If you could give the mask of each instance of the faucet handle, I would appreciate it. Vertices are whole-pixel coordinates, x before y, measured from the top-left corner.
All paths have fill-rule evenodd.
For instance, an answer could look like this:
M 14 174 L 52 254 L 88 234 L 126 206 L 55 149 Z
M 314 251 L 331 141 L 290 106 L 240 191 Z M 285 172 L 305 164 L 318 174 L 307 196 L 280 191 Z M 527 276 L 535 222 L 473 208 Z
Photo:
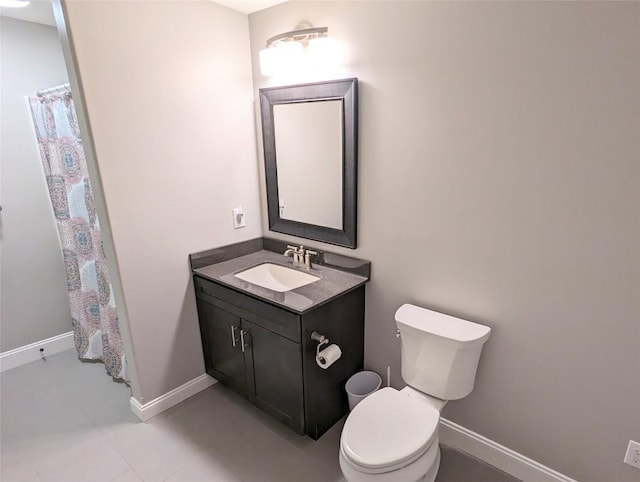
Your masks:
M 311 256 L 315 256 L 319 254 L 318 253 L 314 251 L 307 249 L 304 253 L 304 264 L 305 268 L 309 269 L 312 268 Z

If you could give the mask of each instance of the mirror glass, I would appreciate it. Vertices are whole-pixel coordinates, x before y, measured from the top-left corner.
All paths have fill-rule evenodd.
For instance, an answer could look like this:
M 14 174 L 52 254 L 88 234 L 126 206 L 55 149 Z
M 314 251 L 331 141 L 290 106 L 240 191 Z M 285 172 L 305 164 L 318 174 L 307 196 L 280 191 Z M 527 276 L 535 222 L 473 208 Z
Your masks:
M 277 180 L 280 218 L 338 229 L 342 229 L 342 102 L 335 100 L 304 103 L 280 104 L 273 107 L 275 138 L 275 146 L 277 154 Z
M 260 89 L 260 98 L 269 224 L 269 230 L 352 248 L 356 247 L 357 157 L 357 78 L 316 83 Z

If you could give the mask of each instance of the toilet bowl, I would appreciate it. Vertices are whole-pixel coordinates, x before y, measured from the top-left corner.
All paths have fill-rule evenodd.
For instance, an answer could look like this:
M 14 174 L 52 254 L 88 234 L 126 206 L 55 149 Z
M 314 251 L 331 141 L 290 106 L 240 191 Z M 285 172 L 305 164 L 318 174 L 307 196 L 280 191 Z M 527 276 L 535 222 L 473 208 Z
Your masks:
M 350 414 L 342 431 L 339 460 L 343 474 L 349 482 L 411 482 L 419 480 L 433 482 L 438 471 L 440 456 L 438 441 L 438 426 L 440 410 L 445 401 L 437 401 L 426 395 L 407 387 L 400 391 L 388 387 L 382 389 L 363 400 Z
M 423 482 L 434 482 L 439 469 L 440 459 L 440 450 L 437 444 L 432 449 L 427 452 L 421 457 L 412 463 L 403 467 L 387 472 L 374 474 L 362 472 L 361 468 L 353 465 L 341 452 L 340 456 L 340 466 L 345 479 L 351 482 L 414 482 L 418 481 Z
M 438 427 L 441 410 L 448 400 L 455 400 L 466 397 L 473 389 L 478 363 L 483 345 L 490 336 L 490 328 L 479 324 L 405 303 L 396 311 L 395 318 L 401 342 L 401 361 L 402 377 L 408 386 L 399 391 L 389 387 L 379 390 L 359 403 L 347 418 L 341 435 L 339 459 L 343 474 L 348 482 L 412 482 L 419 481 L 434 482 L 440 464 L 440 451 L 438 443 Z

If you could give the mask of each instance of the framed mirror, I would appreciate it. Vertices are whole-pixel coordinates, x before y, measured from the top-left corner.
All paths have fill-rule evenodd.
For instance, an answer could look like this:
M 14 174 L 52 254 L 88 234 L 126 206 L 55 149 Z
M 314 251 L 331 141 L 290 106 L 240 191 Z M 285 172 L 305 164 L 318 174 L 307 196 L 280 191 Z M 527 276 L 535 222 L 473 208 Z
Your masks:
M 351 248 L 356 248 L 357 178 L 357 78 L 260 89 L 260 99 L 269 223 L 269 228 L 273 231 Z

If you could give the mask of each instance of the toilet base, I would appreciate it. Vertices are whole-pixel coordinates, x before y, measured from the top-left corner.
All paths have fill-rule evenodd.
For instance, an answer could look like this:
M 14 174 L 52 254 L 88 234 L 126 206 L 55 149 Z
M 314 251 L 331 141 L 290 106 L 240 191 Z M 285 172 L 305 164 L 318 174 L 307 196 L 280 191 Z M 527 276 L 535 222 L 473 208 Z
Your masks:
M 441 454 L 439 446 L 438 448 L 437 455 L 433 465 L 432 466 L 427 473 L 424 478 L 424 482 L 435 482 L 436 477 L 439 470 L 440 461 L 441 459 Z
M 439 469 L 441 455 L 438 440 L 434 441 L 435 451 L 431 448 L 420 457 L 406 466 L 388 472 L 380 473 L 369 473 L 361 472 L 348 461 L 340 451 L 339 459 L 340 465 L 344 478 L 349 482 L 434 482 Z

